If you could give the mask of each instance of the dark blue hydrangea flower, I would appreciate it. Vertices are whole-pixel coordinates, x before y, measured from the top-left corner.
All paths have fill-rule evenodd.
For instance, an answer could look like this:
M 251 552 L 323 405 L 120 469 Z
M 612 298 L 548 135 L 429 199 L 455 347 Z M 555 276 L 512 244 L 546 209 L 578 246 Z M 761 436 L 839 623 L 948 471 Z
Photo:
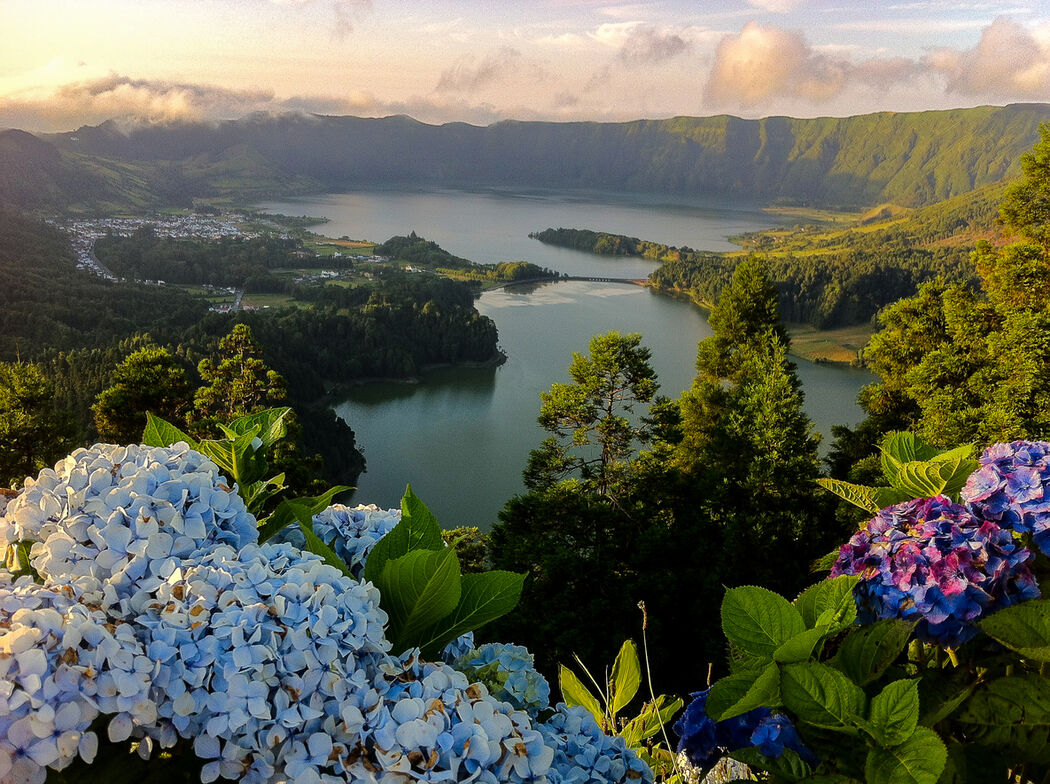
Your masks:
M 760 752 L 767 757 L 778 758 L 789 748 L 811 764 L 816 764 L 816 758 L 805 746 L 789 718 L 783 714 L 774 713 L 768 708 L 758 708 L 741 715 L 715 723 L 707 714 L 705 706 L 710 689 L 690 695 L 694 698 L 674 726 L 674 732 L 680 737 L 677 752 L 685 755 L 691 765 L 703 769 L 713 764 L 726 753 L 757 745 Z
M 885 508 L 872 518 L 842 548 L 830 576 L 857 575 L 862 578 L 854 590 L 861 624 L 889 617 L 920 621 L 915 632 L 920 639 L 955 648 L 976 635 L 975 620 L 999 609 L 1040 595 L 1029 565 L 1033 553 L 1015 543 L 1010 531 L 977 516 L 944 496 L 928 499 L 918 499 Z
M 970 476 L 962 492 L 962 498 L 977 516 L 1018 532 L 1032 534 L 1034 544 L 1045 554 L 1050 555 L 1050 442 L 1015 441 L 1007 444 L 997 444 L 984 451 L 979 460 L 981 467 Z

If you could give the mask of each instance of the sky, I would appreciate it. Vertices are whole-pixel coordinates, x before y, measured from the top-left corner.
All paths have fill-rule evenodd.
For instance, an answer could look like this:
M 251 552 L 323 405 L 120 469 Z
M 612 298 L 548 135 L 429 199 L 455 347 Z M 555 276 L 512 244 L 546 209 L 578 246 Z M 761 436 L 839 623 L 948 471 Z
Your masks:
M 63 131 L 112 119 L 155 122 L 231 120 L 254 112 L 373 116 L 407 114 L 426 123 L 465 122 L 483 126 L 501 120 L 610 121 L 710 115 L 816 117 L 1050 101 L 1050 0 L 1024 3 L 1011 0 L 677 0 L 619 3 L 612 0 L 440 0 L 434 3 L 393 0 L 0 0 L 0 125 L 38 132 Z

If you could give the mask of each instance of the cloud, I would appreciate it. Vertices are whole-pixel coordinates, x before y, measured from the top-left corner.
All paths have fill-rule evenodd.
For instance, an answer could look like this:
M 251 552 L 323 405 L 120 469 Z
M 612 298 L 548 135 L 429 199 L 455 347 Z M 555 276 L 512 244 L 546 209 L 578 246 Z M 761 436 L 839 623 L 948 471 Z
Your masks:
M 747 0 L 748 4 L 766 11 L 778 13 L 787 13 L 797 8 L 803 4 L 804 0 Z
M 1027 98 L 1039 100 L 1050 100 L 1050 42 L 1038 39 L 1023 26 L 1001 16 L 984 30 L 976 47 L 963 51 L 947 48 L 936 49 L 925 58 L 926 66 L 947 78 L 947 92 L 961 95 L 1000 98 Z
M 233 90 L 216 86 L 137 79 L 117 74 L 71 82 L 48 88 L 38 87 L 0 95 L 0 125 L 39 131 L 64 131 L 86 124 L 98 124 L 112 119 L 153 123 L 188 121 L 210 122 L 237 118 L 256 112 L 282 113 L 289 112 L 340 114 L 350 110 L 347 101 L 339 98 L 304 96 L 278 98 L 271 90 Z
M 312 10 L 315 6 L 324 5 L 330 8 L 333 20 L 332 25 L 332 37 L 342 40 L 346 39 L 354 29 L 354 24 L 360 16 L 372 9 L 372 0 L 269 0 L 274 5 L 296 9 Z
M 691 43 L 676 32 L 659 30 L 655 27 L 646 25 L 634 28 L 621 45 L 618 56 L 624 62 L 630 64 L 653 63 L 671 59 L 691 50 Z
M 459 59 L 456 64 L 444 70 L 441 74 L 435 88 L 435 92 L 472 92 L 513 79 L 524 79 L 531 82 L 538 82 L 550 77 L 542 67 L 527 59 L 517 50 L 507 45 L 479 60 L 472 55 L 467 55 Z
M 845 86 L 851 67 L 847 60 L 818 53 L 808 43 L 801 31 L 788 31 L 773 25 L 763 25 L 753 21 L 747 23 L 739 34 L 725 36 L 717 46 L 714 64 L 704 88 L 705 103 L 753 107 L 777 97 L 788 96 L 814 102 L 825 101 L 839 94 Z

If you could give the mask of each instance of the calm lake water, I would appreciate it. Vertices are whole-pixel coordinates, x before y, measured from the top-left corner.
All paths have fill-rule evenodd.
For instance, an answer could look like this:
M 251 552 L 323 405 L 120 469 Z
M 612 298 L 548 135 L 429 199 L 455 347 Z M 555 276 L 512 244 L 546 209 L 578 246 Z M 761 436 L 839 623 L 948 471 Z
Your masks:
M 661 296 L 638 286 L 581 282 L 560 282 L 486 292 L 478 302 L 478 310 L 495 320 L 508 361 L 500 367 L 437 369 L 417 384 L 379 382 L 361 386 L 335 411 L 353 427 L 369 468 L 360 478 L 355 501 L 396 507 L 407 482 L 447 527 L 474 524 L 489 530 L 507 499 L 523 490 L 520 477 L 528 454 L 546 435 L 536 423 L 540 394 L 555 382 L 567 380 L 572 351 L 585 352 L 591 336 L 612 330 L 642 333 L 664 394 L 674 397 L 692 384 L 697 342 L 711 333 L 705 314 L 691 304 Z M 482 263 L 523 259 L 577 276 L 646 277 L 654 264 L 636 259 L 613 259 L 547 246 L 528 238 L 527 233 L 551 226 L 592 228 L 701 249 L 731 249 L 726 236 L 771 226 L 771 217 L 757 210 L 598 201 L 563 195 L 518 195 L 443 191 L 422 193 L 376 192 L 325 195 L 263 204 L 263 208 L 287 214 L 329 217 L 322 230 L 326 235 L 378 240 L 413 231 L 456 254 Z M 854 424 L 863 416 L 855 402 L 858 389 L 872 379 L 865 371 L 798 361 L 798 371 L 805 387 L 807 410 L 818 430 L 828 435 L 832 424 Z

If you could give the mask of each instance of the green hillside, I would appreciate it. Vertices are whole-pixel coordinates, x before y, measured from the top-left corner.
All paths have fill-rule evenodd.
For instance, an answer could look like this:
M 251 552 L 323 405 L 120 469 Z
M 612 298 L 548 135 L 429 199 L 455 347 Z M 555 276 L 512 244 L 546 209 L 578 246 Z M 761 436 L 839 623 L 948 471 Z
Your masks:
M 658 195 L 684 200 L 734 199 L 771 204 L 864 209 L 885 203 L 915 208 L 960 195 L 1010 176 L 1020 155 L 1036 141 L 1039 122 L 1050 120 L 1050 104 L 1017 104 L 1008 106 L 910 113 L 882 113 L 843 118 L 800 119 L 781 117 L 747 120 L 726 116 L 613 123 L 500 122 L 485 128 L 458 123 L 430 126 L 403 116 L 374 119 L 294 115 L 250 117 L 217 125 L 173 124 L 128 128 L 111 123 L 46 137 L 48 149 L 62 151 L 61 162 L 72 170 L 104 180 L 108 190 L 133 206 L 189 201 L 193 198 L 257 199 L 272 195 L 384 185 L 584 189 Z M 85 203 L 84 190 L 41 186 L 57 205 Z M 19 160 L 0 151 L 0 183 L 8 182 Z M 32 181 L 36 173 L 19 168 Z

